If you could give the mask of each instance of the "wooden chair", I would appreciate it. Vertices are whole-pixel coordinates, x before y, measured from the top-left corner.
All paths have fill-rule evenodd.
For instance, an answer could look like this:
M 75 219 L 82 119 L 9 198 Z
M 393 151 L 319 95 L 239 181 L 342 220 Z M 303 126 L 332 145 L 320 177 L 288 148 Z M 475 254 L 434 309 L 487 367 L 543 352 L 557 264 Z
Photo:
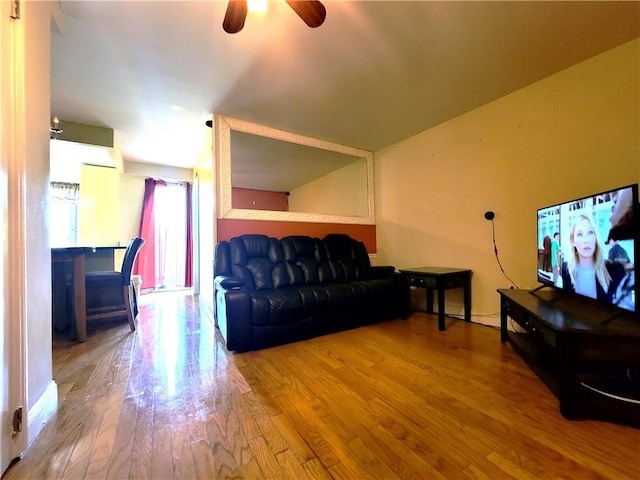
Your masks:
M 145 242 L 142 238 L 137 237 L 130 240 L 124 255 L 121 271 L 101 271 L 87 272 L 85 278 L 86 291 L 87 321 L 101 319 L 108 319 L 123 316 L 127 317 L 131 330 L 135 331 L 135 319 L 137 315 L 137 298 L 131 282 L 132 269 L 139 251 Z

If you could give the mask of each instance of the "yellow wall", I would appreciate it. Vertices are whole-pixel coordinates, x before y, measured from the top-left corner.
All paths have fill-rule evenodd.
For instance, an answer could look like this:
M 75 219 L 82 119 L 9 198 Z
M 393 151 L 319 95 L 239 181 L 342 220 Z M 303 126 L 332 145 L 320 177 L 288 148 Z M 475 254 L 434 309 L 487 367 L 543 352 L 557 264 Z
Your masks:
M 375 166 L 376 216 L 378 228 L 378 264 L 389 263 L 399 268 L 426 265 L 472 268 L 472 303 L 473 321 L 498 325 L 499 300 L 496 288 L 509 288 L 511 282 L 502 275 L 494 254 L 491 223 L 482 216 L 487 209 L 495 211 L 495 232 L 499 258 L 507 275 L 521 288 L 536 287 L 536 209 L 606 189 L 640 181 L 640 40 L 635 40 L 554 75 L 516 92 L 376 153 Z M 462 313 L 460 292 L 453 290 L 447 293 L 446 312 Z M 414 298 L 423 299 L 423 292 L 414 292 Z
M 367 164 L 365 158 L 343 167 L 295 189 L 290 192 L 289 207 L 291 212 L 304 212 L 350 216 L 368 216 L 367 187 Z
M 87 165 L 80 165 L 80 201 L 78 245 L 101 246 L 118 245 L 120 230 L 119 226 L 120 218 L 120 173 L 114 168 L 99 167 Z
M 194 223 L 194 227 L 198 232 L 194 231 L 194 260 L 195 264 L 194 287 L 199 292 L 201 307 L 208 309 L 209 314 L 213 315 L 214 306 L 213 289 L 213 259 L 216 234 L 215 229 L 216 208 L 215 181 L 213 166 L 212 134 L 208 132 L 208 139 L 204 144 L 202 150 L 199 152 L 194 170 L 194 193 L 197 197 L 197 202 L 194 203 L 194 213 L 197 219 Z
M 120 197 L 119 226 L 119 234 L 118 238 L 121 244 L 127 244 L 131 238 L 138 236 L 142 206 L 144 195 L 145 177 L 120 174 Z

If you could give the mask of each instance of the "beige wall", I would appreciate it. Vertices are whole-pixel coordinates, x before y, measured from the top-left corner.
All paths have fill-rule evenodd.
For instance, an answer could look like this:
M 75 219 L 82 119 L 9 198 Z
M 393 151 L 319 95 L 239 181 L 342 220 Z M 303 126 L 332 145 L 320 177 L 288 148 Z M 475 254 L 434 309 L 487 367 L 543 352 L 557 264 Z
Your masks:
M 25 294 L 26 324 L 25 337 L 27 418 L 29 439 L 33 440 L 45 420 L 54 412 L 57 405 L 57 389 L 52 377 L 51 346 L 51 288 L 48 204 L 49 158 L 50 86 L 50 30 L 52 23 L 52 12 L 60 13 L 59 5 L 52 3 L 21 2 L 21 20 L 24 30 L 25 45 L 24 52 L 24 108 L 25 158 L 14 159 L 15 163 L 24 161 L 24 195 L 25 207 L 24 214 Z M 20 208 L 14 204 L 11 209 Z
M 309 212 L 313 213 L 368 217 L 367 172 L 367 165 L 366 160 L 362 159 L 290 191 L 289 204 L 289 210 L 293 212 Z
M 49 8 L 34 8 L 22 2 L 24 7 L 25 25 L 25 65 L 26 131 L 26 179 L 27 187 L 25 192 L 26 250 L 27 365 L 27 397 L 30 408 L 34 405 L 49 386 L 52 379 L 51 350 L 51 289 L 49 235 L 47 218 L 48 212 L 48 197 L 42 193 L 48 190 L 49 160 L 49 146 L 48 129 L 50 114 L 50 91 L 49 82 L 43 82 L 43 78 L 48 80 L 50 68 L 50 33 L 51 12 Z
M 536 209 L 555 203 L 640 181 L 640 40 L 635 40 L 545 79 L 375 154 L 376 213 L 379 257 L 375 262 L 394 264 L 397 268 L 427 265 L 472 268 L 472 321 L 499 325 L 499 301 L 496 288 L 509 288 L 510 283 L 500 272 L 493 250 L 491 224 L 483 215 L 486 210 L 495 210 L 495 231 L 499 257 L 506 273 L 520 288 L 536 287 Z M 447 296 L 446 312 L 462 313 L 460 292 L 453 290 Z

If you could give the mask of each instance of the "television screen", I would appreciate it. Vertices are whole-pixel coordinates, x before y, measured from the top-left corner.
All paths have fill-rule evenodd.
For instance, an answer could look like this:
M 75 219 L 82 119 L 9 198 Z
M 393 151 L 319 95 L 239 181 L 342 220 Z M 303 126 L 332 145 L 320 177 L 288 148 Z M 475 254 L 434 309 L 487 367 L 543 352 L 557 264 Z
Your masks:
M 636 312 L 636 293 L 634 265 L 640 242 L 638 235 L 638 185 L 634 184 L 537 210 L 538 259 L 538 281 L 564 291 L 587 297 L 631 311 Z

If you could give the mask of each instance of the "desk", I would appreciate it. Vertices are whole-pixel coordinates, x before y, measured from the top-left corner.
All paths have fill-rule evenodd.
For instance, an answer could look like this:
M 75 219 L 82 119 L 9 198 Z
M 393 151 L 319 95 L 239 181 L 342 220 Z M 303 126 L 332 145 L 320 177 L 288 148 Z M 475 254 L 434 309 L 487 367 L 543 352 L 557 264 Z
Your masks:
M 437 290 L 438 300 L 438 327 L 440 331 L 445 331 L 445 313 L 444 292 L 449 289 L 456 288 L 463 288 L 464 292 L 464 320 L 470 322 L 471 304 L 471 270 L 454 268 L 438 267 L 417 267 L 419 268 L 400 269 L 401 276 L 408 285 L 426 289 L 426 309 L 428 313 L 434 313 L 433 308 L 433 290 Z
M 114 251 L 118 249 L 125 249 L 125 246 L 103 246 L 101 247 L 75 247 L 51 248 L 52 270 L 52 312 L 55 324 L 59 324 L 67 321 L 66 294 L 67 274 L 65 266 L 71 263 L 71 283 L 73 295 L 73 311 L 78 341 L 82 342 L 86 341 L 86 304 L 85 271 L 114 270 Z

